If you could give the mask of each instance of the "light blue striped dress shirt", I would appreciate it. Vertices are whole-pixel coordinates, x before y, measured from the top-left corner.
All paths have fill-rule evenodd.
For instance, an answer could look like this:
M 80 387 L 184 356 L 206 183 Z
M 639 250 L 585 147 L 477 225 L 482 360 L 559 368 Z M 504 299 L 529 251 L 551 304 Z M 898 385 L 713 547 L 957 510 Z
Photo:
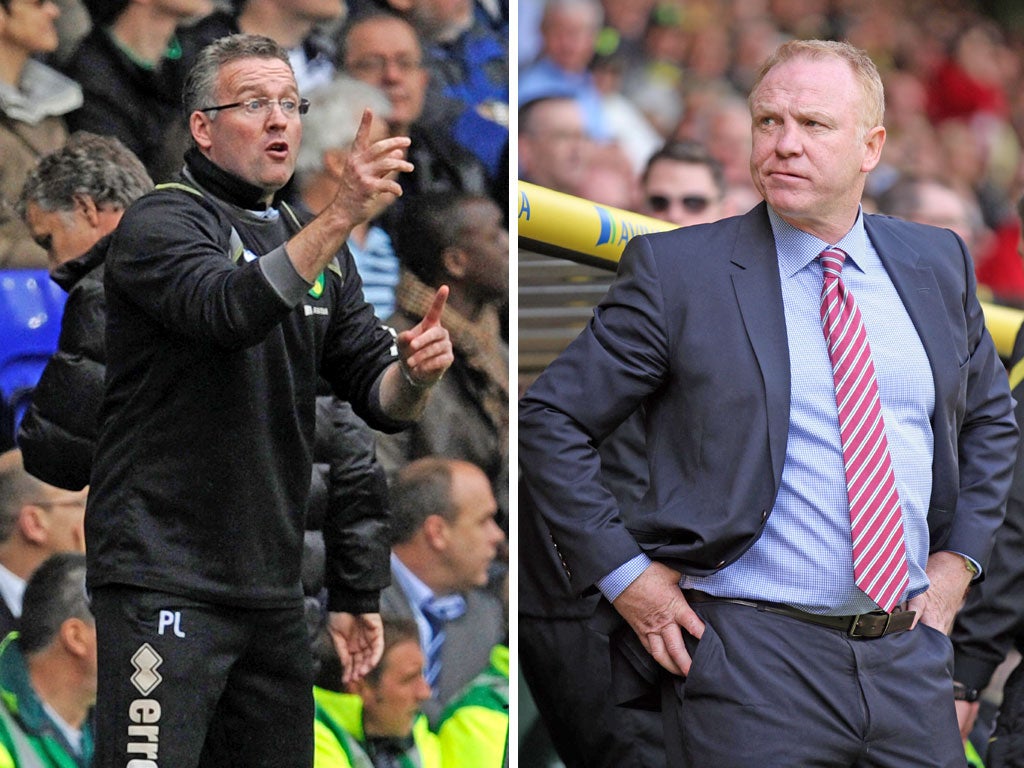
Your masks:
M 838 243 L 828 244 L 785 223 L 769 209 L 779 262 L 791 368 L 791 409 L 786 455 L 778 496 L 761 538 L 733 564 L 708 577 L 684 576 L 680 585 L 720 596 L 785 603 L 813 613 L 843 615 L 878 610 L 875 604 L 853 582 L 850 527 L 843 460 L 831 368 L 818 311 L 823 272 L 816 256 L 831 244 L 848 253 L 842 277 L 861 310 L 874 360 L 888 442 L 902 507 L 910 577 L 908 597 L 924 592 L 928 584 L 924 571 L 928 554 L 927 510 L 931 492 L 933 437 L 930 422 L 934 407 L 934 386 L 930 366 L 916 330 L 865 231 L 861 214 L 849 233 Z M 643 554 L 610 573 L 597 586 L 612 600 L 650 563 Z
M 399 280 L 400 266 L 390 236 L 380 227 L 372 225 L 368 230 L 364 244 L 361 246 L 351 237 L 347 243 L 352 254 L 363 285 L 364 300 L 373 305 L 376 316 L 382 320 L 387 320 L 395 311 L 395 291 Z
M 420 607 L 424 602 L 434 596 L 433 591 L 425 584 L 392 552 L 390 556 L 391 568 L 396 581 L 407 599 L 414 619 L 419 631 L 420 645 L 423 650 L 429 648 L 433 635 L 433 631 L 428 620 Z

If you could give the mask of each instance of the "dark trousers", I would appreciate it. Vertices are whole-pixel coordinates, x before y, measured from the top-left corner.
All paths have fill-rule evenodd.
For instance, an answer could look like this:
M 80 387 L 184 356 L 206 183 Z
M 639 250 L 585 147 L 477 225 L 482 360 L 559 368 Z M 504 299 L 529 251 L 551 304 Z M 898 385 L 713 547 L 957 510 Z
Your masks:
M 952 647 L 948 637 L 920 623 L 914 630 L 875 639 L 854 639 L 841 632 L 741 605 L 716 601 L 693 606 L 707 625 L 702 640 L 687 642 L 694 663 L 687 679 L 673 678 L 677 735 L 665 737 L 680 739 L 686 765 L 722 768 L 964 768 L 966 761 L 957 725 L 952 694 Z
M 189 768 L 310 768 L 313 763 L 312 725 L 313 713 L 311 659 L 301 601 L 293 608 L 261 610 L 214 605 L 164 593 L 120 586 L 108 586 L 93 590 L 92 601 L 98 636 L 98 692 L 96 710 L 96 765 Z
M 520 615 L 519 620 L 518 653 L 521 670 L 558 754 L 568 768 L 666 768 L 660 713 L 622 708 L 614 705 L 610 684 L 610 664 L 607 638 L 588 627 L 586 619 L 540 619 Z

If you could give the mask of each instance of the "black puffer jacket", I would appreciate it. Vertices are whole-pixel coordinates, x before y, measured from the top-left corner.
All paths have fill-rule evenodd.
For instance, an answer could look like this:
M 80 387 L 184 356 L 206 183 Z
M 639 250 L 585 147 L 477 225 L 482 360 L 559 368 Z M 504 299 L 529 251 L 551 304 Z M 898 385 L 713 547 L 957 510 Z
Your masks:
M 32 402 L 20 426 L 17 439 L 28 472 L 51 485 L 71 490 L 79 490 L 88 484 L 97 434 L 97 416 L 104 392 L 106 306 L 103 284 L 104 263 L 110 240 L 108 235 L 82 256 L 60 266 L 51 278 L 68 292 L 57 350 L 48 363 L 32 395 Z
M 376 459 L 374 433 L 354 412 L 350 404 L 331 395 L 319 395 L 316 400 L 316 424 L 311 486 L 308 505 L 302 569 L 303 590 L 307 597 L 321 596 L 325 587 L 334 595 L 343 597 L 343 602 L 354 612 L 378 612 L 380 591 L 390 583 L 390 522 L 387 485 L 383 469 Z M 326 547 L 337 553 L 331 558 L 325 558 Z M 328 573 L 325 563 L 329 561 L 334 564 Z

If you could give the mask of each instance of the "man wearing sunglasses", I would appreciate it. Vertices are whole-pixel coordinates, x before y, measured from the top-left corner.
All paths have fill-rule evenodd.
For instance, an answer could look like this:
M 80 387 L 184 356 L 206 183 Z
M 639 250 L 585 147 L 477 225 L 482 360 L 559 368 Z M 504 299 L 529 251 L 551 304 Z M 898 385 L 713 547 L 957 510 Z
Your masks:
M 453 361 L 451 342 L 440 321 L 448 286 L 439 287 L 424 320 L 399 334 L 383 327 L 362 295 L 361 281 L 345 243 L 353 227 L 374 215 L 402 191 L 394 177 L 413 168 L 404 158 L 408 137 L 369 141 L 372 113 L 365 111 L 335 196 L 314 219 L 279 199 L 295 168 L 308 102 L 301 97 L 286 51 L 269 37 L 239 34 L 220 39 L 202 50 L 185 83 L 183 99 L 194 143 L 179 179 L 138 199 L 121 220 L 106 259 L 107 383 L 86 519 L 88 577 L 98 634 L 97 765 L 227 766 L 306 768 L 312 764 L 312 670 L 300 577 L 315 421 L 315 398 L 321 378 L 371 426 L 385 431 L 403 428 L 421 413 L 431 389 Z M 378 592 L 363 581 L 346 589 L 343 573 L 363 567 L 365 557 L 344 559 L 344 538 L 325 531 L 328 626 L 346 670 L 346 682 L 364 675 L 378 662 L 383 648 Z
M 724 202 L 726 186 L 722 167 L 701 144 L 691 141 L 670 141 L 649 158 L 641 178 L 643 194 L 643 213 L 682 226 L 714 222 L 730 214 Z

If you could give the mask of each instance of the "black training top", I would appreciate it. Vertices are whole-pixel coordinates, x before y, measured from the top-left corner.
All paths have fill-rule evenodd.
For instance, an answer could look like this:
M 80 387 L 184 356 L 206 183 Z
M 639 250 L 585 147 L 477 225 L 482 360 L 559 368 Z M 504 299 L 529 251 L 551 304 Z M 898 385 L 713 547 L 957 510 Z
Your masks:
M 309 488 L 318 372 L 373 426 L 390 431 L 405 425 L 387 419 L 379 409 L 377 388 L 382 371 L 398 357 L 392 333 L 381 325 L 364 299 L 352 257 L 346 247 L 312 288 L 293 269 L 282 246 L 307 218 L 288 209 L 255 212 L 260 191 L 222 171 L 192 149 L 180 186 L 153 190 L 130 207 L 115 234 L 107 261 L 107 384 L 86 519 L 89 587 L 114 583 L 146 587 L 216 603 L 258 607 L 286 606 L 301 599 L 300 568 L 306 501 Z M 246 250 L 236 261 L 231 258 L 233 226 Z

